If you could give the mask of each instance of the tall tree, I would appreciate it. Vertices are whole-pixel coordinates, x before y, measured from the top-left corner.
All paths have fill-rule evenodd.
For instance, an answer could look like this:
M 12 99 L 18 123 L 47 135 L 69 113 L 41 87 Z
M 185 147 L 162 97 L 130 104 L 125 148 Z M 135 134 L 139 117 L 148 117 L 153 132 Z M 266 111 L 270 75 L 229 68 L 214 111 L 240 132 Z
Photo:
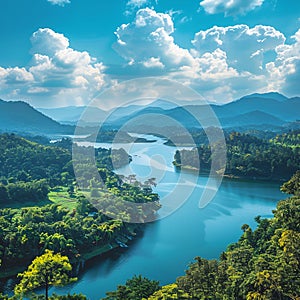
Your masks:
M 15 287 L 15 293 L 21 295 L 40 287 L 45 287 L 45 292 L 46 300 L 49 300 L 48 291 L 50 286 L 62 286 L 76 280 L 76 278 L 70 278 L 70 274 L 72 267 L 67 256 L 63 256 L 60 254 L 54 254 L 54 251 L 46 250 L 44 254 L 34 259 L 31 264 L 25 272 L 18 275 L 21 279 L 20 283 Z

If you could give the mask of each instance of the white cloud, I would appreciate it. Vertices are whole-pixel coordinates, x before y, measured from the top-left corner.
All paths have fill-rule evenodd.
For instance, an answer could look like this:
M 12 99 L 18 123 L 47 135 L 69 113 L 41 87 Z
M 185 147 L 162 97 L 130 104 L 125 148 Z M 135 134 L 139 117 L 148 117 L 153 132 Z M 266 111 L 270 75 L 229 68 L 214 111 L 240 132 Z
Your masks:
M 34 53 L 38 53 L 42 55 L 46 55 L 51 56 L 55 55 L 58 51 L 63 50 L 69 47 L 69 40 L 62 34 L 57 33 L 52 30 L 48 28 L 43 28 L 33 33 L 33 34 L 30 40 L 31 40 L 32 46 L 31 52 Z
M 128 24 L 124 24 L 117 28 L 115 33 L 117 37 L 117 41 L 114 48 L 121 56 L 127 60 L 129 64 L 140 64 L 147 65 L 147 62 L 154 58 L 158 59 L 168 70 L 186 65 L 191 65 L 193 61 L 193 58 L 188 50 L 180 48 L 174 41 L 174 39 L 171 35 L 174 31 L 174 24 L 169 14 L 158 13 L 151 9 L 146 8 L 138 11 L 134 20 L 134 21 Z
M 300 29 L 295 35 L 293 44 L 287 44 L 285 35 L 271 26 L 257 25 L 253 27 L 243 24 L 225 27 L 214 27 L 197 32 L 192 42 L 193 47 L 185 49 L 176 44 L 173 37 L 174 30 L 174 24 L 170 15 L 158 13 L 152 9 L 147 8 L 139 10 L 131 23 L 121 25 L 116 31 L 117 41 L 114 47 L 121 56 L 127 61 L 129 73 L 133 71 L 141 75 L 149 74 L 149 70 L 153 70 L 154 74 L 177 80 L 198 90 L 205 97 L 210 100 L 218 100 L 223 102 L 230 99 L 239 97 L 249 93 L 258 92 L 265 92 L 276 90 L 290 94 L 299 92 L 298 86 L 300 70 L 299 53 Z
M 260 92 L 266 92 L 272 90 L 283 90 L 282 81 L 287 86 L 287 75 L 291 75 L 290 81 L 296 82 L 294 71 L 297 66 L 289 60 L 284 60 L 284 64 L 278 64 L 283 60 L 282 56 L 286 56 L 290 59 L 295 51 L 295 46 L 287 45 L 285 36 L 279 31 L 270 26 L 258 25 L 251 28 L 244 24 L 225 27 L 214 27 L 197 32 L 192 42 L 193 47 L 185 49 L 176 44 L 172 35 L 174 31 L 174 24 L 169 14 L 158 13 L 152 9 L 147 8 L 139 10 L 131 23 L 121 25 L 116 31 L 117 41 L 113 48 L 127 61 L 128 69 L 128 74 L 133 71 L 142 75 L 149 74 L 149 69 L 157 72 L 153 74 L 177 80 L 196 89 L 211 100 L 218 100 L 225 101 L 227 97 L 238 97 L 255 91 Z M 298 39 L 300 35 L 298 32 L 294 38 Z
M 139 9 L 144 8 L 148 6 L 151 6 L 154 1 L 157 5 L 157 0 L 153 1 L 154 0 L 129 0 L 126 4 L 126 8 L 127 8 L 124 14 L 127 16 L 129 16 L 136 12 Z
M 289 95 L 300 95 L 300 89 L 299 85 L 300 79 L 300 28 L 292 37 L 295 43 L 289 44 L 285 44 L 277 47 L 276 50 L 277 56 L 275 61 L 269 62 L 266 66 L 269 73 L 270 79 L 269 85 L 271 89 L 277 90 L 281 90 Z
M 28 82 L 32 82 L 34 80 L 33 75 L 24 68 L 14 67 L 16 68 L 1 68 L 0 66 L 0 82 L 2 81 L 3 83 L 8 84 L 16 84 L 14 85 L 23 84 Z
M 231 1 L 225 0 L 204 0 L 200 2 L 200 6 L 202 6 L 207 13 L 212 14 L 224 13 L 226 17 L 227 16 L 232 16 L 243 15 L 250 11 L 254 10 L 255 8 L 259 7 L 263 4 L 264 0 L 229 0 Z
M 127 6 L 130 6 L 135 8 L 139 8 L 149 3 L 149 0 L 130 0 L 127 2 Z
M 69 4 L 71 3 L 70 0 L 46 0 L 49 2 L 53 5 L 55 5 L 62 6 L 62 7 L 66 5 L 64 4 Z
M 37 30 L 31 37 L 33 57 L 30 66 L 26 68 L 0 68 L 0 88 L 2 92 L 5 91 L 8 97 L 28 99 L 29 97 L 34 103 L 35 99 L 40 101 L 44 96 L 49 102 L 71 101 L 76 97 L 77 101 L 81 103 L 88 102 L 95 93 L 104 87 L 108 78 L 104 73 L 105 67 L 103 64 L 98 62 L 85 51 L 81 52 L 70 48 L 68 39 L 63 35 L 55 32 L 48 28 Z
M 243 24 L 239 25 L 224 27 L 219 27 L 215 26 L 207 30 L 203 31 L 202 30 L 195 34 L 195 38 L 192 42 L 197 52 L 200 54 L 207 52 L 212 52 L 219 48 L 227 54 L 227 64 L 241 72 L 261 73 L 264 68 L 264 59 L 267 53 L 273 52 L 273 54 L 276 54 L 275 50 L 277 46 L 284 44 L 285 38 L 283 34 L 270 26 L 258 25 L 250 29 L 247 25 Z
M 164 68 L 163 62 L 162 64 L 159 58 L 157 58 L 151 57 L 151 58 L 143 63 L 143 65 L 147 68 Z
M 114 80 L 146 76 L 157 76 L 177 80 L 199 91 L 207 100 L 224 102 L 254 92 L 265 92 L 275 90 L 285 93 L 290 96 L 299 95 L 300 69 L 300 29 L 292 38 L 292 42 L 288 42 L 285 36 L 281 32 L 270 26 L 259 25 L 252 27 L 243 24 L 225 27 L 214 27 L 196 32 L 190 48 L 185 49 L 176 43 L 173 36 L 175 30 L 172 18 L 168 13 L 158 13 L 154 9 L 146 8 L 137 11 L 131 23 L 120 25 L 115 32 L 117 40 L 113 47 L 125 61 L 126 66 L 118 66 L 109 70 L 111 78 L 106 75 L 107 70 L 103 63 L 99 62 L 86 51 L 81 51 L 71 48 L 67 37 L 48 28 L 38 30 L 31 36 L 32 50 L 32 59 L 28 67 L 0 68 L 0 97 L 7 99 L 29 99 L 33 105 L 46 106 L 39 101 L 49 99 L 49 105 L 73 105 L 86 103 L 99 91 L 106 87 L 114 84 Z

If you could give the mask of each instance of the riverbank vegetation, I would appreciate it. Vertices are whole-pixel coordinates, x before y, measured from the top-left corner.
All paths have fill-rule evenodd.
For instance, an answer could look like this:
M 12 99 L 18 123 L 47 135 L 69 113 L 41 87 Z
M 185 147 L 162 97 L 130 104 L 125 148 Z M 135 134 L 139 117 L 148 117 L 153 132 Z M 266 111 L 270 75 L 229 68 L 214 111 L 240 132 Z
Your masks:
M 226 136 L 227 160 L 225 175 L 233 177 L 258 178 L 265 179 L 286 180 L 300 168 L 300 135 L 299 131 L 295 131 L 286 134 L 278 135 L 271 139 L 263 139 L 252 135 L 233 132 Z M 211 163 L 212 156 L 211 145 L 203 144 L 198 147 L 190 150 L 186 150 L 176 151 L 174 158 L 174 165 L 179 167 L 195 169 L 205 173 L 209 172 Z M 212 146 L 217 148 L 222 146 L 217 144 Z
M 12 134 L 2 134 L 0 138 L 0 205 L 0 259 L 0 277 L 12 276 L 25 269 L 34 258 L 49 250 L 66 255 L 74 265 L 78 262 L 110 250 L 126 243 L 130 239 L 144 226 L 125 222 L 130 213 L 126 205 L 127 201 L 137 204 L 137 217 L 141 223 L 160 208 L 158 196 L 152 192 L 151 185 L 138 183 L 133 175 L 128 179 L 119 177 L 111 170 L 115 164 L 121 166 L 130 163 L 130 156 L 122 149 L 113 151 L 105 149 L 93 149 L 100 182 L 88 172 L 90 165 L 85 161 L 84 167 L 79 163 L 77 172 L 84 188 L 80 188 L 76 184 L 71 155 L 71 140 L 65 139 L 50 146 L 41 145 Z M 90 152 L 92 147 L 81 147 L 73 145 L 81 155 Z M 140 207 L 140 203 L 150 203 L 151 211 L 145 211 Z M 122 213 L 122 218 L 119 218 L 114 209 L 116 205 Z M 106 211 L 96 209 L 90 202 L 97 203 L 98 207 Z M 81 169 L 88 173 L 80 173 Z M 108 217 L 108 213 L 115 218 Z

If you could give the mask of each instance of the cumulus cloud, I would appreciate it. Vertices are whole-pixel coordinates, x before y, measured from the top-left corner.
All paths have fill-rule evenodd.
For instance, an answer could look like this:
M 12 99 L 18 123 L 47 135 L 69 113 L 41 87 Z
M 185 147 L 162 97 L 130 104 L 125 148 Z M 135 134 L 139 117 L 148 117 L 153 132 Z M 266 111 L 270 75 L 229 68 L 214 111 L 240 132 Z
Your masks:
M 192 42 L 195 48 L 190 50 L 195 60 L 198 64 L 197 68 L 189 71 L 189 77 L 192 78 L 192 74 L 200 74 L 192 79 L 189 84 L 195 84 L 198 88 L 205 89 L 203 82 L 208 82 L 206 86 L 211 89 L 210 94 L 215 90 L 214 97 L 218 99 L 218 88 L 214 86 L 214 82 L 218 82 L 220 86 L 226 86 L 230 88 L 230 94 L 237 97 L 256 91 L 260 92 L 277 91 L 284 93 L 289 96 L 299 95 L 300 91 L 298 82 L 300 81 L 300 29 L 292 36 L 293 42 L 288 44 L 286 38 L 281 32 L 272 27 L 260 25 L 250 28 L 246 25 L 242 24 L 238 25 L 225 27 L 214 27 L 204 31 L 199 31 Z
M 161 62 L 159 58 L 157 58 L 151 57 L 151 58 L 143 63 L 146 68 L 164 68 L 164 66 Z
M 214 27 L 196 32 L 189 48 L 183 48 L 175 42 L 173 35 L 175 30 L 172 18 L 169 13 L 158 13 L 154 9 L 144 8 L 137 11 L 132 22 L 119 26 L 115 31 L 116 41 L 114 48 L 120 56 L 124 58 L 124 65 L 107 68 L 85 51 L 81 51 L 71 48 L 67 37 L 48 28 L 39 29 L 31 36 L 32 50 L 32 59 L 30 65 L 25 67 L 5 68 L 0 68 L 0 96 L 10 99 L 30 99 L 42 106 L 40 99 L 50 99 L 53 105 L 74 104 L 85 104 L 99 91 L 105 87 L 113 85 L 114 80 L 144 76 L 157 76 L 177 80 L 199 91 L 207 100 L 224 102 L 254 92 L 265 92 L 274 90 L 283 92 L 290 96 L 299 94 L 300 68 L 300 29 L 295 33 L 292 39 L 287 39 L 281 32 L 270 26 L 259 25 L 252 27 L 243 24 L 225 27 Z
M 258 7 L 259 7 L 263 4 L 264 0 L 229 0 L 231 1 L 225 0 L 204 0 L 200 2 L 200 4 L 208 14 L 213 14 L 224 13 L 225 16 L 231 16 L 244 15 L 248 12 L 253 10 Z
M 142 8 L 146 8 L 144 7 L 150 6 L 155 3 L 156 3 L 156 5 L 158 0 L 129 0 L 126 4 L 126 10 L 124 14 L 128 16 L 134 14 L 132 13 L 136 13 L 136 11 Z
M 13 91 L 12 97 L 29 98 L 33 99 L 34 95 L 41 97 L 47 97 L 49 101 L 75 101 L 81 104 L 88 101 L 97 91 L 101 90 L 106 83 L 107 78 L 104 73 L 105 67 L 102 63 L 97 62 L 96 59 L 91 57 L 88 52 L 84 51 L 83 52 L 77 51 L 69 47 L 69 41 L 63 34 L 57 33 L 48 28 L 42 28 L 33 33 L 31 40 L 32 44 L 32 60 L 30 66 L 26 68 L 0 68 L 0 85 L 2 91 Z
M 230 66 L 237 69 L 238 71 L 243 72 L 260 73 L 265 68 L 263 66 L 265 55 L 271 53 L 276 54 L 276 47 L 284 44 L 285 40 L 285 36 L 274 28 L 269 26 L 258 25 L 252 28 L 246 25 L 242 24 L 238 25 L 225 27 L 219 27 L 215 26 L 207 30 L 196 33 L 193 41 L 192 42 L 197 52 L 201 54 L 207 52 L 211 52 L 220 49 L 226 53 L 227 53 L 227 61 Z
M 62 6 L 62 7 L 66 5 L 64 4 L 68 4 L 71 3 L 70 0 L 46 0 L 49 2 L 53 5 L 55 5 Z
M 114 48 L 121 56 L 127 60 L 130 65 L 139 64 L 149 67 L 149 63 L 155 59 L 160 62 L 160 67 L 164 66 L 168 70 L 186 65 L 192 65 L 193 59 L 190 53 L 187 49 L 183 49 L 176 44 L 172 35 L 174 31 L 174 24 L 169 14 L 159 13 L 149 8 L 145 8 L 138 11 L 133 22 L 126 24 L 122 24 L 116 31 L 117 41 L 114 46 Z
M 300 95 L 300 89 L 299 85 L 300 79 L 300 28 L 292 37 L 294 42 L 291 44 L 285 44 L 277 47 L 276 50 L 277 56 L 275 61 L 272 61 L 266 64 L 266 67 L 269 73 L 270 79 L 269 86 L 275 90 L 281 90 L 289 95 Z
M 133 7 L 135 8 L 139 8 L 149 3 L 148 1 L 150 0 L 130 0 L 127 2 L 127 6 Z
M 16 68 L 1 68 L 0 66 L 0 81 L 1 79 L 2 83 L 9 84 L 21 84 L 29 82 L 32 82 L 34 79 L 33 75 L 24 68 L 14 67 Z
M 299 78 L 299 52 L 300 30 L 294 36 L 294 43 L 287 44 L 285 35 L 272 26 L 258 25 L 253 27 L 243 24 L 225 27 L 215 26 L 206 30 L 201 30 L 195 34 L 191 48 L 185 49 L 179 46 L 173 38 L 174 24 L 170 13 L 158 13 L 152 9 L 147 8 L 139 10 L 131 23 L 121 25 L 116 31 L 117 41 L 114 48 L 127 62 L 128 70 L 134 70 L 138 75 L 149 74 L 149 70 L 156 71 L 156 75 L 177 80 L 196 89 L 204 95 L 207 99 L 224 101 L 242 96 L 248 93 L 259 92 L 265 92 L 275 90 L 290 93 L 298 89 L 295 84 Z
M 42 55 L 46 55 L 51 56 L 55 55 L 58 51 L 63 50 L 69 47 L 69 40 L 62 34 L 57 33 L 52 30 L 48 28 L 42 28 L 32 34 L 31 40 L 32 46 L 31 53 L 38 53 Z

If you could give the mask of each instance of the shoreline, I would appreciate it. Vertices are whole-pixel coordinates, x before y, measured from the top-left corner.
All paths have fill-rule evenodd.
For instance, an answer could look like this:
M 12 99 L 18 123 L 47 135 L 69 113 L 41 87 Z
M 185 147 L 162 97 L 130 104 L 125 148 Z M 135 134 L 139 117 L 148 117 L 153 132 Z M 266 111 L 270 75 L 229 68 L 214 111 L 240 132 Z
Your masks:
M 231 174 L 225 174 L 224 173 L 223 178 L 234 180 L 242 180 L 259 181 L 263 181 L 280 182 L 284 182 L 288 180 L 289 179 L 283 178 L 271 178 L 255 176 L 238 176 Z M 210 175 L 208 170 L 200 171 L 200 169 L 198 168 L 187 165 L 180 165 L 174 161 L 172 162 L 175 167 L 180 169 L 180 170 L 193 172 L 194 173 L 198 173 L 198 175 L 206 175 L 206 176 Z
M 78 264 L 84 263 L 96 257 L 109 253 L 109 252 L 118 248 L 122 248 L 115 240 L 117 239 L 121 239 L 125 244 L 131 240 L 130 238 L 124 236 L 118 237 L 116 239 L 110 243 L 100 246 L 96 247 L 92 250 L 87 252 L 81 253 L 79 258 L 74 260 L 69 260 L 72 265 L 74 270 L 77 268 Z M 28 266 L 20 266 L 16 267 L 11 267 L 7 270 L 0 271 L 0 280 L 7 280 L 13 277 L 17 277 L 18 274 L 23 272 L 27 270 Z M 131 231 L 131 232 L 130 236 L 133 240 L 137 234 L 138 233 L 135 231 L 139 229 L 135 226 Z
M 98 247 L 89 252 L 87 252 L 80 254 L 80 258 L 77 260 L 70 261 L 71 264 L 75 266 L 79 263 L 85 262 L 93 258 L 109 252 L 110 250 L 114 250 L 120 246 L 116 243 L 115 242 L 101 246 Z M 17 267 L 12 267 L 11 266 L 9 270 L 6 270 L 0 271 L 0 280 L 6 280 L 10 278 L 15 277 L 20 273 L 24 272 L 28 267 L 29 266 L 19 266 Z M 109 244 L 110 245 L 112 246 L 110 248 Z

